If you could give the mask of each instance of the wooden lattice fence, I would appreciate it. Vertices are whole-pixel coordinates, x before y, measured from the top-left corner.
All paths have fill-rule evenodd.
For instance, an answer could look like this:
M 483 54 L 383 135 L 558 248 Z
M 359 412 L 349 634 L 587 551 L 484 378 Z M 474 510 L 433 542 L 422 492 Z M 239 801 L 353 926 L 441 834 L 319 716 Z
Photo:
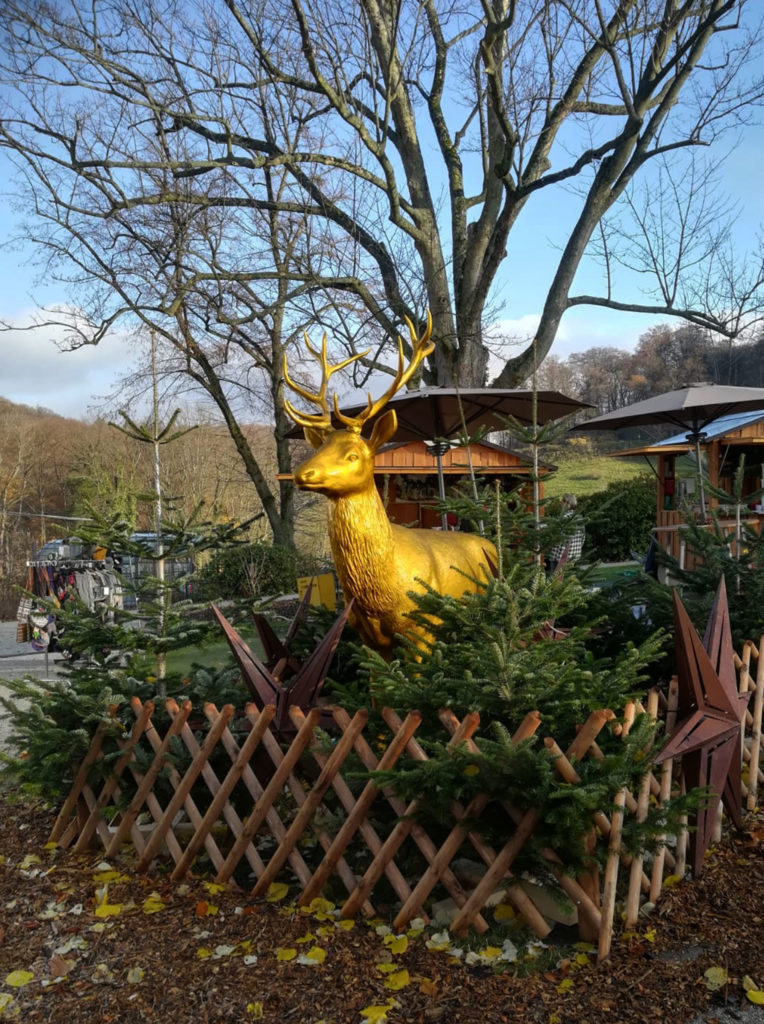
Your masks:
M 383 877 L 401 905 L 392 923 L 400 930 L 416 917 L 427 917 L 425 908 L 436 895 L 448 895 L 455 905 L 451 928 L 455 933 L 488 928 L 483 912 L 499 890 L 538 937 L 546 937 L 551 927 L 532 891 L 511 873 L 513 864 L 540 824 L 539 810 L 520 811 L 506 800 L 498 804 L 506 822 L 506 841 L 495 849 L 477 832 L 475 823 L 492 798 L 480 793 L 465 806 L 456 801 L 451 804 L 452 826 L 436 840 L 417 819 L 418 800 L 407 804 L 372 779 L 359 786 L 357 770 L 390 770 L 404 753 L 418 761 L 428 757 L 415 737 L 422 717 L 414 711 L 402 721 L 389 709 L 382 712 L 389 733 L 368 735 L 368 714 L 331 709 L 335 730 L 330 741 L 319 725 L 323 712 L 291 710 L 295 739 L 284 749 L 270 731 L 275 709 L 246 705 L 243 723 L 234 717 L 234 707 L 205 705 L 206 735 L 200 745 L 190 723 L 191 705 L 166 701 L 169 724 L 160 736 L 154 704 L 132 700 L 133 728 L 121 739 L 111 772 L 97 785 L 88 781 L 112 739 L 107 729 L 99 727 L 56 822 L 51 839 L 80 853 L 99 841 L 109 858 L 130 841 L 138 854 L 137 869 L 145 872 L 159 855 L 174 861 L 173 879 L 182 879 L 204 853 L 220 881 L 254 877 L 253 897 L 262 896 L 281 873 L 288 870 L 301 890 L 297 903 L 304 906 L 338 880 L 347 893 L 340 915 L 370 914 Z M 645 820 L 650 802 L 663 803 L 679 785 L 678 766 L 667 761 L 646 775 L 638 792 L 619 791 L 613 807 L 594 812 L 589 844 L 606 843 L 606 868 L 574 877 L 551 848 L 541 851 L 549 871 L 574 910 L 582 937 L 597 942 L 601 959 L 609 952 L 617 897 L 624 900 L 626 925 L 633 928 L 643 902 L 658 900 L 666 877 L 685 874 L 687 833 L 684 829 L 649 858 L 627 856 L 620 841 L 626 815 Z M 597 739 L 605 728 L 626 736 L 638 714 L 664 715 L 669 733 L 675 722 L 677 686 L 674 681 L 665 700 L 652 690 L 645 704 L 630 705 L 618 721 L 610 710 L 594 711 L 564 753 L 551 736 L 544 739 L 556 772 L 570 786 L 580 782 L 575 763 L 604 756 Z M 749 809 L 756 805 L 758 788 L 764 781 L 760 765 L 764 664 L 759 648 L 749 642 L 737 660 L 740 688 L 754 693 L 743 725 L 743 795 Z M 478 714 L 459 719 L 443 710 L 439 717 L 452 746 L 465 743 L 479 757 Z M 455 860 L 466 849 L 486 867 L 480 879 L 467 882 L 456 875 Z M 511 740 L 518 744 L 540 731 L 541 716 L 531 712 Z M 406 869 L 413 851 L 425 867 L 413 878 Z M 322 848 L 317 858 L 303 853 L 307 837 Z M 176 768 L 179 743 L 185 752 L 185 769 Z M 393 820 L 385 835 L 374 822 Z

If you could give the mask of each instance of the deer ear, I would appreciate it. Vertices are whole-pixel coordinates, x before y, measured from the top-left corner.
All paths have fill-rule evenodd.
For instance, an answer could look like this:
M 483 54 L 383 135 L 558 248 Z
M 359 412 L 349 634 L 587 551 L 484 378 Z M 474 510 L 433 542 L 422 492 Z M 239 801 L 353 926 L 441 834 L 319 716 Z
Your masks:
M 319 428 L 308 426 L 303 427 L 304 432 L 304 436 L 308 443 L 315 449 L 321 448 L 325 439 L 325 431 Z
M 380 417 L 375 421 L 371 436 L 368 443 L 369 447 L 376 452 L 394 435 L 397 429 L 397 416 L 395 410 L 389 409 Z

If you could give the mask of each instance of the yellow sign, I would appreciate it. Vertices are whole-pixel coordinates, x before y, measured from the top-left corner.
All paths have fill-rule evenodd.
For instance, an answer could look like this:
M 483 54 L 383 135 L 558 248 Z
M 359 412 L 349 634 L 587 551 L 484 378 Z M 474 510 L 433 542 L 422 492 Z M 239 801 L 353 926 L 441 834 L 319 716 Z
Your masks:
M 328 573 L 309 577 L 297 578 L 298 595 L 302 599 L 311 583 L 313 584 L 309 600 L 310 605 L 323 606 L 333 610 L 336 606 L 336 592 L 334 574 Z

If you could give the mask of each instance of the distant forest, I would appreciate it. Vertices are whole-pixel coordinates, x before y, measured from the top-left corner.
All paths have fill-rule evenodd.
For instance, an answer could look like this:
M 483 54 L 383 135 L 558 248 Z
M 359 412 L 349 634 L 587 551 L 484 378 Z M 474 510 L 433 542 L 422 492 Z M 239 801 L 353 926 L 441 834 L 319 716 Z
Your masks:
M 630 352 L 616 347 L 594 347 L 563 360 L 551 355 L 540 367 L 539 382 L 541 386 L 557 389 L 591 403 L 603 414 L 645 398 L 695 382 L 704 382 L 747 387 L 764 387 L 764 331 L 748 341 L 719 340 L 704 329 L 690 325 L 675 327 L 660 325 L 649 330 L 641 336 L 635 350 Z

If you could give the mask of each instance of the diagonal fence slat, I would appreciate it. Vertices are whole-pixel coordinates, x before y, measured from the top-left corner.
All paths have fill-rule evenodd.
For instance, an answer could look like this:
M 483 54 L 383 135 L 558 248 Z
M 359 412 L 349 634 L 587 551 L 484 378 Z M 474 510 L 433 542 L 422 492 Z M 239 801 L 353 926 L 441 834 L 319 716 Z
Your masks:
M 142 735 L 149 721 L 154 706 L 149 701 L 141 710 L 134 723 L 129 739 L 121 747 L 123 751 L 113 770 L 113 774 L 108 777 L 100 794 L 90 810 L 90 814 L 80 831 L 80 835 L 72 851 L 76 854 L 84 852 L 87 848 L 95 831 L 103 821 L 101 812 L 108 802 L 117 787 L 119 779 L 132 757 L 133 749 Z M 85 786 L 83 792 L 90 788 Z
M 437 848 L 423 828 L 411 819 L 413 824 L 409 836 L 426 860 L 430 862 L 437 852 Z M 363 737 L 358 737 L 355 746 L 355 750 L 367 771 L 379 770 L 379 762 Z M 389 787 L 382 787 L 380 792 L 395 815 L 400 819 L 405 818 L 407 809 L 403 801 L 392 793 Z M 463 889 L 453 873 L 445 873 L 443 877 L 444 886 L 451 896 L 458 903 L 467 899 Z M 402 725 L 401 720 L 389 709 L 384 709 L 385 722 L 395 735 L 399 734 Z M 390 848 L 386 852 L 380 851 L 378 856 L 384 873 L 396 868 Z M 426 756 L 416 742 L 413 735 L 407 739 L 406 750 L 410 756 L 417 756 L 420 750 L 422 759 Z M 464 730 L 476 728 L 479 721 L 479 716 L 466 716 Z M 338 707 L 333 712 L 338 723 L 349 719 L 346 712 Z M 359 895 L 354 893 L 343 909 L 343 915 L 347 914 L 348 904 Z M 365 884 L 362 879 L 361 886 Z
M 286 781 L 294 799 L 296 807 L 301 808 L 308 798 L 308 792 L 296 774 L 293 766 L 289 771 Z M 337 863 L 336 872 L 348 892 L 352 892 L 356 884 L 356 877 L 344 857 L 340 857 Z M 285 756 L 274 737 L 267 732 L 264 737 L 264 743 L 274 766 L 281 766 Z M 317 827 L 312 823 L 311 828 L 318 842 L 325 851 L 329 849 L 332 840 L 323 828 Z M 311 725 L 303 753 L 312 742 L 314 732 L 319 720 L 317 717 L 315 723 Z M 370 902 L 366 901 L 363 908 L 365 913 L 370 916 L 374 914 L 374 910 Z M 282 827 L 282 835 L 286 836 L 286 829 Z M 296 709 L 291 709 L 292 713 L 296 713 Z M 297 849 L 293 845 L 292 853 Z
M 457 934 L 466 932 L 475 913 L 484 905 L 497 883 L 501 879 L 534 831 L 540 819 L 540 813 L 536 808 L 527 810 L 516 827 L 514 834 L 498 853 L 493 865 L 488 869 L 465 904 L 453 920 L 451 930 Z M 592 714 L 569 749 L 567 754 L 579 757 L 585 753 L 590 743 L 598 734 L 608 721 L 615 717 L 611 710 L 603 710 Z
M 421 840 L 425 832 L 414 820 L 420 805 L 419 799 L 415 799 L 406 806 L 400 819 L 392 829 L 377 858 L 370 864 L 359 883 L 342 908 L 341 917 L 353 917 L 359 910 L 363 900 L 367 898 L 383 872 L 385 864 L 394 857 L 408 835 L 417 832 Z M 474 733 L 479 723 L 479 715 L 467 715 L 456 732 L 449 742 L 449 746 L 455 746 Z M 457 903 L 461 905 L 466 902 L 464 890 L 452 873 L 449 882 L 449 891 Z M 438 850 L 427 836 L 426 850 L 433 858 Z M 485 922 L 476 918 L 479 930 L 484 931 L 488 929 Z M 392 721 L 395 728 L 396 715 Z
M 99 722 L 87 753 L 74 778 L 72 786 L 54 824 L 50 837 L 50 842 L 59 842 L 70 827 L 70 819 L 72 814 L 76 809 L 91 768 L 101 755 L 105 731 L 105 726 L 104 722 Z M 66 847 L 69 843 L 62 841 L 60 845 Z
M 375 781 L 370 780 L 356 800 L 345 783 L 345 790 L 350 799 L 343 793 L 337 793 L 349 813 L 297 903 L 302 906 L 308 905 L 312 899 L 320 894 L 339 860 L 357 832 L 361 833 L 366 844 L 376 857 L 382 848 L 382 842 L 368 821 L 367 816 L 379 792 L 379 788 Z M 421 721 L 421 716 L 417 711 L 409 714 L 395 734 L 392 741 L 376 766 L 376 770 L 389 770 L 396 763 Z M 392 861 L 385 866 L 385 873 L 398 897 L 405 900 L 410 890 L 401 871 Z M 359 736 L 354 736 L 353 747 L 357 750 Z M 321 759 L 319 754 L 316 761 L 321 767 Z M 334 779 L 334 786 L 342 779 Z M 346 732 L 349 721 L 343 726 Z
M 216 721 L 212 725 L 202 746 L 195 755 L 191 764 L 179 781 L 160 821 L 153 832 L 136 866 L 137 871 L 145 871 L 161 848 L 165 835 L 170 828 L 175 816 L 189 799 L 193 784 L 206 765 L 213 750 L 233 714 L 234 708 L 231 704 L 224 706 Z M 186 723 L 181 730 L 181 736 L 190 731 Z
M 357 711 L 350 725 L 339 740 L 324 765 L 319 776 L 285 836 L 258 880 L 252 892 L 255 897 L 262 894 L 274 880 L 290 851 L 302 837 L 330 784 L 352 747 L 356 736 L 362 731 L 368 720 L 368 711 Z
M 471 800 L 466 809 L 456 801 L 452 806 L 452 812 L 458 821 L 442 844 L 438 852 L 395 918 L 394 927 L 401 929 L 409 922 L 423 903 L 472 830 L 464 827 L 464 822 L 472 822 L 483 810 L 489 801 L 489 795 L 480 794 Z M 541 721 L 537 715 L 529 714 L 513 736 L 511 742 L 517 744 L 529 738 L 536 730 Z
M 129 764 L 138 785 L 137 789 L 122 817 L 105 852 L 107 858 L 115 854 L 130 831 L 150 793 L 158 776 L 164 765 L 173 737 L 177 736 L 191 713 L 192 707 L 191 702 L 186 702 L 180 714 L 172 722 L 164 737 L 155 750 L 154 758 L 146 773 L 139 780 L 133 765 Z M 140 714 L 141 704 L 136 696 L 131 701 L 131 707 L 137 718 Z M 146 735 L 156 727 L 150 717 L 146 729 Z M 146 707 L 151 709 L 149 715 L 153 714 L 153 705 L 147 703 Z
M 566 894 L 579 909 L 588 915 L 594 928 L 599 928 L 599 913 L 587 895 L 574 879 L 560 870 L 558 857 L 551 849 L 541 849 L 541 855 L 550 862 L 549 867 Z M 539 938 L 543 938 L 550 932 L 550 927 L 526 892 L 511 879 L 511 875 L 507 872 L 509 880 L 506 893 L 515 908 Z M 534 734 L 541 722 L 539 712 L 530 712 L 511 740 L 515 743 L 521 742 Z M 496 851 L 485 845 L 473 832 L 467 837 L 488 867 L 496 859 Z M 439 712 L 439 719 L 452 736 L 458 725 L 458 720 L 452 712 L 444 709 Z M 523 814 L 508 801 L 502 799 L 501 804 L 512 822 L 516 824 L 521 820 Z M 480 748 L 471 739 L 466 742 L 471 754 L 480 755 Z
M 320 718 L 321 711 L 317 708 L 310 711 L 288 750 L 281 759 L 271 779 L 253 808 L 241 834 L 237 839 L 224 862 L 218 869 L 217 881 L 223 883 L 230 879 L 248 843 L 252 840 L 287 781 L 293 769 L 309 744 L 314 729 Z M 274 754 L 269 749 L 272 759 Z M 268 734 L 264 735 L 265 742 Z
M 234 811 L 228 804 L 228 800 L 245 767 L 249 762 L 275 715 L 276 709 L 274 705 L 267 705 L 257 716 L 257 722 L 247 736 L 223 781 L 220 785 L 208 809 L 186 848 L 172 875 L 173 881 L 181 878 L 187 873 L 198 850 L 206 837 L 228 805 L 230 811 Z M 243 824 L 238 815 L 235 815 L 235 833 L 240 835 L 243 830 Z
M 249 764 L 244 767 L 241 776 L 241 782 L 255 803 L 263 796 L 263 787 Z M 289 864 L 300 882 L 305 886 L 310 878 L 311 872 L 298 850 L 293 850 L 289 856 Z M 280 843 L 286 830 L 274 808 L 270 806 L 265 817 L 265 821 L 272 836 Z M 245 848 L 244 854 L 257 877 L 264 869 L 264 863 L 251 842 Z M 223 734 L 222 741 L 225 749 L 232 762 L 237 758 L 240 748 L 227 729 Z M 245 715 L 252 729 L 257 727 L 259 712 L 254 704 L 250 703 L 245 707 Z M 243 826 L 239 818 L 239 823 L 234 831 L 235 836 L 240 836 Z M 266 733 L 263 737 L 263 745 L 267 743 L 268 737 Z M 212 715 L 208 714 L 208 720 L 212 721 Z

